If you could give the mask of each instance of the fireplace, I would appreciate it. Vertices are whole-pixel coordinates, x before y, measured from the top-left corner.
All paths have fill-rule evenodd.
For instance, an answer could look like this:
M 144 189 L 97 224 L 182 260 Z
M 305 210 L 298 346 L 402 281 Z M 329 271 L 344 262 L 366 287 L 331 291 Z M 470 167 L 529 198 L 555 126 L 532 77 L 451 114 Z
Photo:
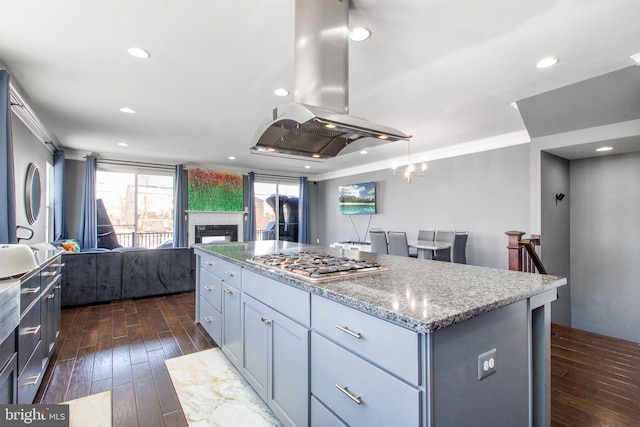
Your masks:
M 206 244 L 213 243 L 238 242 L 238 225 L 195 225 L 195 243 L 202 243 Z

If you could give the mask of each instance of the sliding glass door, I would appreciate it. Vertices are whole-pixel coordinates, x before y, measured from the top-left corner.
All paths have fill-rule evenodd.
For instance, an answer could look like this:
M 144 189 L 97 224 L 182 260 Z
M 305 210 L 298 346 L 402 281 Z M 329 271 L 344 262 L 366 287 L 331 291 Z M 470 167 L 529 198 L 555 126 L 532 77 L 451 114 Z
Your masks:
M 256 240 L 280 240 L 297 242 L 299 229 L 298 203 L 300 190 L 298 182 L 264 182 L 257 178 L 254 185 L 255 197 L 256 227 Z

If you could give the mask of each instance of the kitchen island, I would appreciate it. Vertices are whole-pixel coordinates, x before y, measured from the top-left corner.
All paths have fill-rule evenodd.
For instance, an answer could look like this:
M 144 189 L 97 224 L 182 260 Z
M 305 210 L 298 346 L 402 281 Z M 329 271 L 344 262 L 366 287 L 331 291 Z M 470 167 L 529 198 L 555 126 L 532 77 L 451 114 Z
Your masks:
M 564 278 L 315 246 L 286 242 L 266 241 L 194 246 L 197 257 L 197 321 L 201 323 L 231 361 L 285 425 L 405 425 L 428 426 L 465 425 L 542 425 L 549 424 L 549 391 L 550 303 L 556 299 L 557 288 L 567 282 Z M 276 268 L 251 263 L 253 256 L 302 251 L 344 257 L 380 264 L 381 270 L 314 283 Z

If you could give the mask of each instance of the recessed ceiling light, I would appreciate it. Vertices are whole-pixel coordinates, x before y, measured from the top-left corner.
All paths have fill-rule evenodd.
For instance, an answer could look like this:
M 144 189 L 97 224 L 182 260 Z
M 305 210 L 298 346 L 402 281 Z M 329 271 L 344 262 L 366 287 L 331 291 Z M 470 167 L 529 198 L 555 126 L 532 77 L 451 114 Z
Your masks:
M 282 97 L 287 96 L 291 93 L 289 91 L 283 88 L 279 88 L 274 91 L 274 94 Z
M 368 153 L 368 151 L 366 150 L 362 150 L 361 149 L 360 154 L 364 154 L 363 155 Z
M 638 53 L 630 56 L 636 63 L 640 64 L 640 53 Z
M 128 146 L 128 144 L 124 142 L 120 142 L 116 144 L 119 146 L 126 147 Z
M 603 146 L 596 149 L 597 152 L 602 152 L 609 151 L 613 150 L 613 147 L 609 146 Z
M 362 27 L 356 27 L 349 32 L 349 38 L 350 40 L 358 42 L 366 40 L 371 36 L 371 32 L 369 29 Z
M 150 57 L 150 53 L 147 51 L 141 48 L 137 47 L 129 47 L 127 51 L 130 55 L 139 58 L 145 59 Z
M 230 160 L 234 160 L 237 158 L 234 156 L 229 156 L 228 159 Z
M 388 139 L 388 136 L 383 134 L 382 134 L 378 136 L 378 138 L 384 140 Z
M 324 125 L 325 128 L 332 129 L 336 128 L 336 125 L 331 123 L 328 123 Z
M 307 169 L 311 168 L 311 166 L 307 165 L 303 166 Z
M 552 66 L 558 63 L 558 59 L 552 57 L 548 57 L 539 61 L 536 65 L 537 68 L 547 68 Z
M 316 153 L 312 154 L 312 157 L 315 158 L 320 158 L 321 156 L 320 154 Z
M 267 151 L 271 152 L 275 152 L 277 150 L 273 147 L 269 147 L 268 146 Z
M 131 114 L 133 114 L 137 112 L 133 109 L 129 107 L 122 107 L 124 108 L 120 108 L 120 111 L 124 113 Z

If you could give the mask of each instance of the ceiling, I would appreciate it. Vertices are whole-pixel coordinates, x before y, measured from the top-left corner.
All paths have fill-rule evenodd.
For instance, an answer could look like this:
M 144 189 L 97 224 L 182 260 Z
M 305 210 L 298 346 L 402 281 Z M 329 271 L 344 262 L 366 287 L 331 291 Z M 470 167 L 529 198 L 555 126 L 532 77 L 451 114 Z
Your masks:
M 270 115 L 273 107 L 292 101 L 292 94 L 284 98 L 273 95 L 276 88 L 294 89 L 294 0 L 215 1 L 121 0 L 90 2 L 83 0 L 32 0 L 4 2 L 0 19 L 0 62 L 9 72 L 33 110 L 70 156 L 91 153 L 108 158 L 242 170 L 275 171 L 298 175 L 318 176 L 364 164 L 385 162 L 406 156 L 406 142 L 397 142 L 370 149 L 367 155 L 352 153 L 319 163 L 253 155 L 248 150 L 259 123 Z M 483 0 L 351 0 L 350 27 L 363 26 L 371 29 L 374 35 L 364 43 L 349 42 L 349 113 L 412 134 L 412 152 L 419 153 L 494 138 L 505 138 L 525 132 L 524 123 L 512 102 L 632 65 L 631 55 L 640 53 L 639 0 Z M 150 51 L 152 57 L 142 60 L 127 55 L 127 47 L 138 46 Z M 537 69 L 535 63 L 547 55 L 560 59 L 556 67 Z M 120 107 L 133 107 L 137 114 L 121 114 Z

